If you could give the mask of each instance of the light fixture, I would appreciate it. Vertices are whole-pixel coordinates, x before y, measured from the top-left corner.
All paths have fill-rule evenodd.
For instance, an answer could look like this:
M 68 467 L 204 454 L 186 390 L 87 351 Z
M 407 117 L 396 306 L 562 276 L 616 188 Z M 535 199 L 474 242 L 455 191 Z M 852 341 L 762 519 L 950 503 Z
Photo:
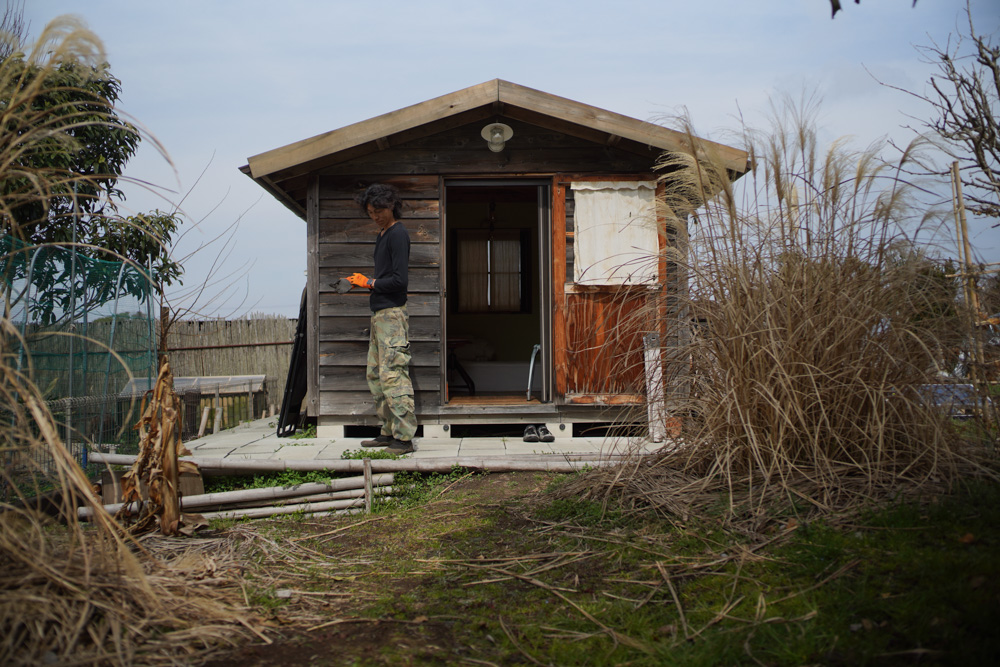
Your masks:
M 505 142 L 509 140 L 513 135 L 513 131 L 511 127 L 502 123 L 493 123 L 484 127 L 481 132 L 481 136 L 488 142 L 489 149 L 494 152 L 501 152 L 505 146 Z

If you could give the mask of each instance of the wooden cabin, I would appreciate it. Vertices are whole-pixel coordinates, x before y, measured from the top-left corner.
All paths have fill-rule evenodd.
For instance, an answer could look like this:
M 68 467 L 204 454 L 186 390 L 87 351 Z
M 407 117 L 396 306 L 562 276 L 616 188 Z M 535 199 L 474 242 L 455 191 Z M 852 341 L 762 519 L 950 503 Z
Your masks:
M 408 304 L 416 410 L 425 437 L 446 435 L 454 424 L 546 423 L 557 437 L 570 435 L 574 424 L 612 421 L 616 411 L 644 403 L 640 371 L 620 359 L 643 355 L 641 336 L 618 325 L 622 313 L 634 312 L 653 294 L 676 288 L 677 273 L 656 258 L 671 239 L 654 220 L 657 157 L 682 145 L 683 135 L 666 128 L 504 81 L 494 80 L 250 157 L 242 170 L 307 223 L 307 397 L 302 408 L 316 420 L 320 437 L 343 437 L 345 427 L 377 424 L 365 377 L 370 315 L 366 290 L 340 294 L 334 289 L 338 279 L 356 271 L 370 274 L 376 226 L 364 216 L 353 198 L 372 182 L 396 185 L 404 200 L 403 222 L 412 238 Z M 746 152 L 717 145 L 735 178 L 747 170 Z M 608 220 L 608 215 L 622 215 L 630 220 Z

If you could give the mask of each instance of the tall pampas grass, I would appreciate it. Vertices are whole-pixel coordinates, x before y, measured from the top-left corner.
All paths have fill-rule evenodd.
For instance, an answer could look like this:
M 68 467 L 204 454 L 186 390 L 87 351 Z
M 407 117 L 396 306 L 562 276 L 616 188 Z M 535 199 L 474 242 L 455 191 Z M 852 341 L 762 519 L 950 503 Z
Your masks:
M 717 504 L 720 493 L 726 500 L 725 518 L 764 522 L 774 502 L 806 511 L 835 511 L 905 492 L 945 488 L 972 473 L 989 474 L 986 449 L 970 447 L 947 417 L 924 401 L 919 385 L 936 382 L 947 351 L 963 344 L 963 323 L 953 284 L 931 257 L 931 250 L 914 242 L 913 230 L 933 221 L 917 204 L 915 186 L 900 178 L 911 152 L 892 164 L 882 161 L 877 146 L 855 151 L 841 140 L 822 152 L 809 106 L 792 106 L 775 114 L 771 130 L 744 132 L 751 170 L 736 185 L 720 160 L 686 127 L 690 151 L 663 155 L 661 218 L 673 243 L 659 260 L 673 266 L 681 279 L 633 317 L 630 326 L 663 334 L 664 401 L 668 418 L 682 421 L 682 433 L 655 455 L 613 473 L 600 471 L 566 490 L 676 517 Z

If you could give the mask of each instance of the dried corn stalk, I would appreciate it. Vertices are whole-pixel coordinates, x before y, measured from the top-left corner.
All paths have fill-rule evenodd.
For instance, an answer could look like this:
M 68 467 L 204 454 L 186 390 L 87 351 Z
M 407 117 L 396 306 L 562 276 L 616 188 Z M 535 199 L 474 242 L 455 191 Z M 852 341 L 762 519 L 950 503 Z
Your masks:
M 145 406 L 137 427 L 140 431 L 140 451 L 131 469 L 122 476 L 123 507 L 115 516 L 122 521 L 129 521 L 128 505 L 133 502 L 140 503 L 140 513 L 130 532 L 137 534 L 149 532 L 159 523 L 160 532 L 165 535 L 191 534 L 198 528 L 208 524 L 198 514 L 181 514 L 178 491 L 179 475 L 183 472 L 198 473 L 195 463 L 177 460 L 179 456 L 191 455 L 180 440 L 180 401 L 173 389 L 173 376 L 168 362 L 163 360 L 153 391 L 147 394 Z M 148 500 L 142 500 L 141 487 L 148 489 Z

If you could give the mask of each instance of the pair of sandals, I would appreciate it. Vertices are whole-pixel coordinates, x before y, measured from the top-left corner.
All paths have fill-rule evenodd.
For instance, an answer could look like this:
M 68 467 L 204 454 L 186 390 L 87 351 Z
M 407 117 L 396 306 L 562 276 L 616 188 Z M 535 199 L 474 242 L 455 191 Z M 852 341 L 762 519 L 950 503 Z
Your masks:
M 545 425 L 540 425 L 536 427 L 535 425 L 530 425 L 525 428 L 523 439 L 524 442 L 533 443 L 540 442 L 549 443 L 553 442 L 555 438 Z

